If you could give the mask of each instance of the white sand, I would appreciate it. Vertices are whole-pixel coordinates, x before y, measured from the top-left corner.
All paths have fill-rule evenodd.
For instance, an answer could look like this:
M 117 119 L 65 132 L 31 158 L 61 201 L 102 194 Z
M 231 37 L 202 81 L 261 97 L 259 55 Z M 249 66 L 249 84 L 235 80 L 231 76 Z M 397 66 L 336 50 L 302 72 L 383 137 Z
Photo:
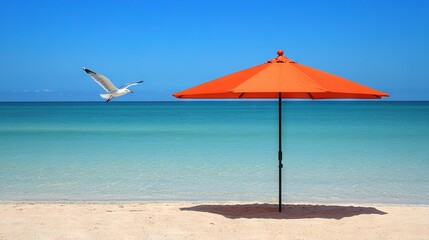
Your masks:
M 41 239 L 222 239 L 380 239 L 429 239 L 429 206 L 406 206 L 368 205 L 354 204 L 353 206 L 342 205 L 291 204 L 285 206 L 283 213 L 278 213 L 275 205 L 239 203 L 231 204 L 211 204 L 180 202 L 173 203 L 0 203 L 0 240 Z

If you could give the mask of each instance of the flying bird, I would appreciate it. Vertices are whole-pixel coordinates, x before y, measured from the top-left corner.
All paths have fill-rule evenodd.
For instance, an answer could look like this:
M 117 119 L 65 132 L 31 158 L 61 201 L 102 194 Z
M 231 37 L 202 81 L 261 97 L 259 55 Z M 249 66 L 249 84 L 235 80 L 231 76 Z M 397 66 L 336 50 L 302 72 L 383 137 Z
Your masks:
M 112 84 L 110 80 L 106 77 L 100 74 L 94 72 L 84 67 L 83 66 L 83 70 L 93 78 L 102 88 L 108 92 L 107 94 L 100 94 L 101 98 L 107 99 L 106 102 L 110 102 L 114 97 L 119 97 L 125 95 L 129 93 L 133 93 L 133 91 L 128 89 L 131 86 L 139 84 L 143 82 L 143 81 L 134 82 L 126 84 L 118 88 Z

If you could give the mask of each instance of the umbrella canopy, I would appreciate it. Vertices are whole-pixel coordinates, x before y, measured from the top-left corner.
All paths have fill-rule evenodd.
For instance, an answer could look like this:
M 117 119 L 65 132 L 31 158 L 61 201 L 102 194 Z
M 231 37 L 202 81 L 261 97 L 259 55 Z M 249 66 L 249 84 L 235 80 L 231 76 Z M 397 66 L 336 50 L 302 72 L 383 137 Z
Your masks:
M 278 98 L 278 93 L 282 93 L 282 98 L 320 99 L 335 98 L 354 98 L 377 99 L 388 96 L 388 94 L 376 90 L 340 77 L 309 67 L 297 63 L 283 56 L 283 50 L 278 50 L 278 57 L 267 62 L 205 83 L 174 94 L 172 95 L 178 98 Z
M 363 99 L 379 99 L 390 96 L 388 94 L 365 86 L 335 75 L 306 66 L 300 64 L 285 57 L 282 50 L 277 50 L 278 57 L 264 63 L 202 84 L 174 94 L 172 95 L 178 98 L 203 98 L 207 99 L 236 98 L 274 98 L 278 99 L 279 113 L 279 149 L 278 153 L 279 183 L 279 212 L 281 212 L 282 184 L 281 176 L 283 167 L 282 160 L 282 123 L 281 119 L 282 113 L 282 98 L 289 98 L 312 99 L 342 99 L 346 98 Z

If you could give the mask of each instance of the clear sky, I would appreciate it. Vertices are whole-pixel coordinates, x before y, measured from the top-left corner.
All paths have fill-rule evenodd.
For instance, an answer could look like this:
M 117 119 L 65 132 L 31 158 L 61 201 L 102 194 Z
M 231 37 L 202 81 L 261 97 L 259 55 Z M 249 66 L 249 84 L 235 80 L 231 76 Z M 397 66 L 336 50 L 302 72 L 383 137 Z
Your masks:
M 123 101 L 158 100 L 173 100 L 172 93 L 218 77 L 262 63 L 276 56 L 276 49 L 283 49 L 286 56 L 296 61 L 352 80 L 391 94 L 390 100 L 429 100 L 429 1 L 390 1 L 358 0 L 324 1 L 289 0 L 277 1 L 87 1 L 17 1 L 0 1 L 0 101 L 101 101 L 99 94 L 104 92 L 80 67 L 86 67 L 107 76 L 118 86 L 132 81 L 145 80 L 142 85 L 134 86 L 135 93 L 122 97 Z

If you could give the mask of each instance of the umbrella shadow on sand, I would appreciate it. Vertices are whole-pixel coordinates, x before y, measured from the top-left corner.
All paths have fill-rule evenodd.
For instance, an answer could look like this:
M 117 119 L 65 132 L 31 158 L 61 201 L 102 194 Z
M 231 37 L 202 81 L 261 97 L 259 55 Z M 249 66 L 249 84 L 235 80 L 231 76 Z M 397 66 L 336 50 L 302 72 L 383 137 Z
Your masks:
M 278 213 L 278 205 L 272 204 L 239 204 L 237 205 L 200 205 L 179 209 L 182 211 L 189 211 L 204 212 L 222 215 L 227 218 L 233 219 L 244 218 L 278 219 L 302 219 L 313 218 L 336 219 L 338 220 L 347 217 L 368 214 L 372 214 L 383 215 L 388 213 L 379 210 L 373 207 L 348 206 L 328 205 L 291 204 L 287 204 L 283 205 L 283 211 Z

